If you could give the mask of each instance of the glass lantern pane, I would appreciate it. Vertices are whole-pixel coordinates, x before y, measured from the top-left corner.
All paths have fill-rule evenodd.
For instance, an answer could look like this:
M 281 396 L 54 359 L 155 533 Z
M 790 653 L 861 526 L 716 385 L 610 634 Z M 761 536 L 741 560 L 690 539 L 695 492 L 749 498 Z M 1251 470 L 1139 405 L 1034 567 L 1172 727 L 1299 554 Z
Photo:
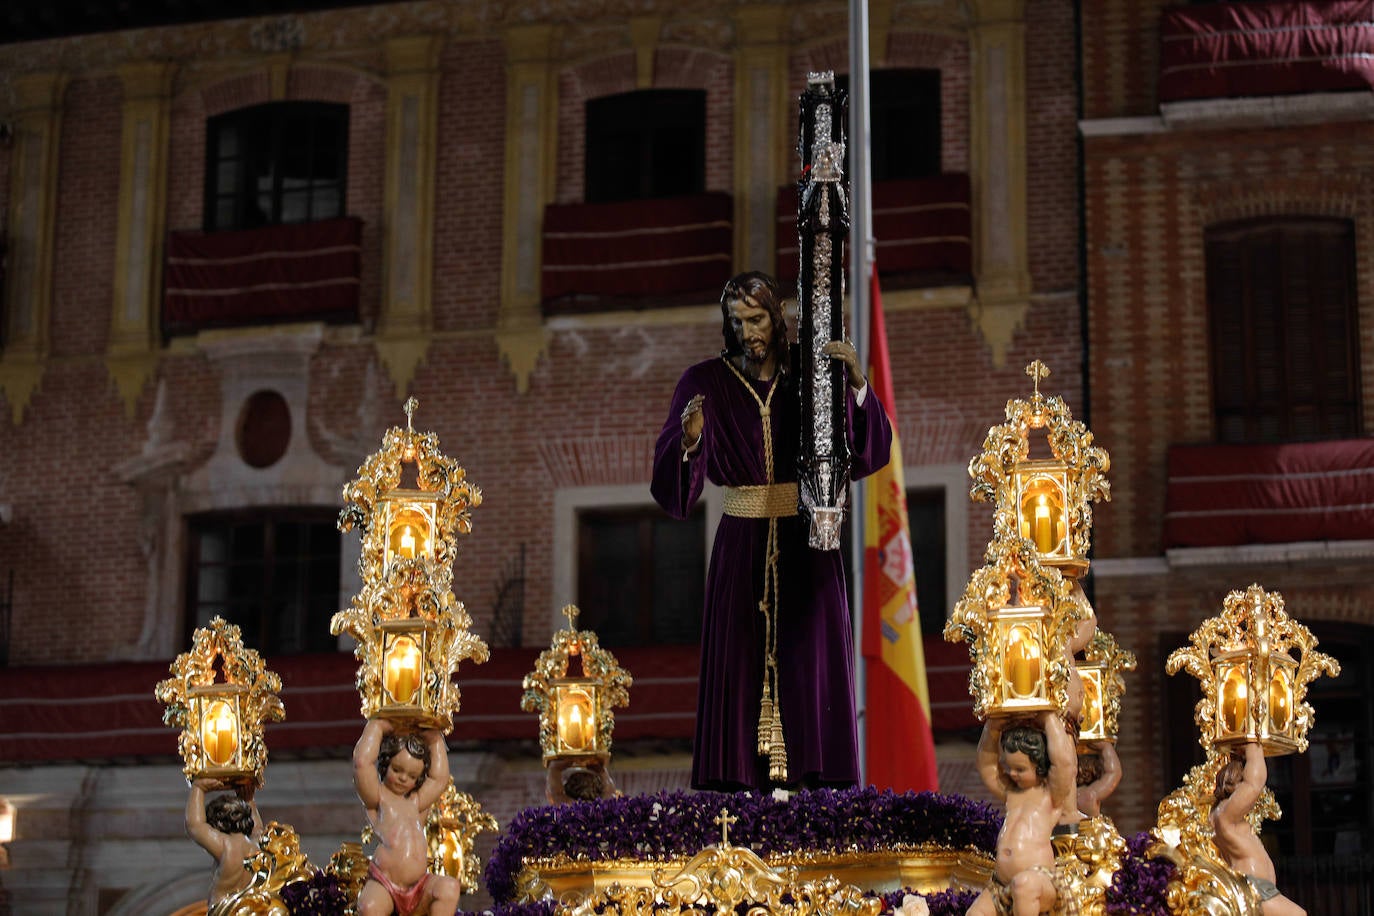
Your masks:
M 1225 734 L 1234 735 L 1246 733 L 1249 716 L 1248 689 L 1245 667 L 1241 665 L 1235 665 L 1219 668 L 1218 672 L 1222 679 L 1220 702 L 1218 713 Z
M 1021 700 L 1035 697 L 1041 678 L 1041 648 L 1033 629 L 1028 624 L 1018 624 L 1011 627 L 1008 633 L 1004 661 L 1004 676 L 1013 697 Z
M 238 747 L 238 715 L 232 703 L 224 699 L 214 699 L 204 704 L 201 722 L 201 742 L 203 751 L 208 761 L 215 766 L 227 766 L 234 760 Z
M 582 689 L 566 689 L 558 691 L 557 726 L 560 741 L 570 751 L 589 751 L 594 748 L 596 726 L 595 715 L 590 696 Z
M 391 702 L 397 705 L 411 705 L 416 702 L 422 675 L 422 656 L 419 644 L 409 635 L 389 637 L 384 657 L 384 690 Z

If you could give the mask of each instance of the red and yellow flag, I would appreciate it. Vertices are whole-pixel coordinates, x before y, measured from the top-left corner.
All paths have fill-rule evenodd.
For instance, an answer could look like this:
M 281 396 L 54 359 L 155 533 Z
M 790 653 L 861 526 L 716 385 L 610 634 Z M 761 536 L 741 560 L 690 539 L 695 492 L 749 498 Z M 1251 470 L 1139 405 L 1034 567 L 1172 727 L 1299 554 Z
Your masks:
M 870 343 L 870 385 L 890 416 L 893 433 L 890 462 L 867 479 L 865 491 L 865 541 L 862 651 L 866 661 L 866 747 L 867 781 L 877 787 L 903 791 L 938 790 L 938 778 L 931 725 L 929 697 L 919 615 L 894 393 L 879 285 L 875 268 L 871 281 Z

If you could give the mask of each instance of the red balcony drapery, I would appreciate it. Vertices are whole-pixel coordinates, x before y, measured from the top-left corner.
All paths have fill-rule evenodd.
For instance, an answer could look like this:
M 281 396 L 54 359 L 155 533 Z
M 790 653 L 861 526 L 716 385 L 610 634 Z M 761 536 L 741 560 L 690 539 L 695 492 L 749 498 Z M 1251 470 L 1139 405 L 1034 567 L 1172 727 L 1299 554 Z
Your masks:
M 166 334 L 187 333 L 207 328 L 290 321 L 356 318 L 358 309 L 362 220 L 352 217 L 222 232 L 174 232 L 168 236 L 164 287 L 163 326 Z
M 1374 84 L 1374 0 L 1329 0 L 1325 2 L 1218 3 L 1165 10 L 1160 24 L 1161 46 L 1158 91 L 1161 102 L 1223 97 L 1258 96 L 1371 88 Z
M 1193 547 L 1337 540 L 1374 539 L 1374 438 L 1293 444 L 1263 445 L 1176 445 L 1169 449 L 1164 541 L 1166 547 Z
M 971 224 L 969 179 L 966 173 L 949 173 L 917 179 L 879 181 L 872 184 L 873 229 L 877 242 L 877 266 L 884 280 L 908 278 L 911 282 L 899 285 L 927 285 L 931 282 L 966 282 L 971 272 Z M 779 189 L 777 200 L 777 276 L 786 283 L 795 280 L 798 275 L 797 198 L 795 185 Z
M 594 299 L 647 299 L 708 290 L 712 301 L 730 275 L 733 260 L 732 197 L 725 193 L 711 192 L 692 196 L 604 203 L 552 204 L 545 208 L 543 231 L 542 297 L 547 308 L 558 309 L 559 300 Z

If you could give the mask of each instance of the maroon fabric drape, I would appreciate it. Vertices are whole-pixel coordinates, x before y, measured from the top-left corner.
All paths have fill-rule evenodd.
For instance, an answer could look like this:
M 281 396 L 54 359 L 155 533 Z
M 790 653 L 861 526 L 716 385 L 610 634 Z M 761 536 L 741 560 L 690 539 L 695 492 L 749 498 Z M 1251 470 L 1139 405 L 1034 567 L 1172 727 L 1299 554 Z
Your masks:
M 255 323 L 356 316 L 358 308 L 362 220 L 354 217 L 236 231 L 170 233 L 167 245 L 163 322 L 167 333 L 183 333 L 204 328 Z
M 908 276 L 967 277 L 971 272 L 971 227 L 969 179 L 967 173 L 948 173 L 919 179 L 879 181 L 872 184 L 873 229 L 877 242 L 877 264 L 880 276 L 887 280 Z M 779 188 L 777 199 L 777 274 L 780 280 L 791 282 L 798 276 L 797 194 L 795 185 Z
M 167 661 L 89 665 L 0 668 L 0 763 L 176 755 L 178 731 L 161 723 L 162 708 L 153 695 L 156 684 L 169 676 Z M 357 663 L 350 653 L 267 658 L 267 667 L 281 676 L 286 720 L 265 727 L 269 754 L 306 748 L 347 747 L 356 741 L 363 723 L 354 679 Z M 621 664 L 634 675 L 630 708 L 616 710 L 615 738 L 684 738 L 692 735 L 698 648 L 692 645 L 613 650 Z M 520 709 L 523 676 L 532 670 L 539 648 L 493 649 L 490 662 L 480 665 L 463 663 L 455 679 L 462 694 L 451 741 L 535 739 L 538 732 L 537 716 Z
M 1263 96 L 1296 93 L 1370 88 L 1374 83 L 1374 3 L 1369 0 L 1331 0 L 1327 2 L 1220 3 L 1169 9 L 1162 14 L 1159 92 L 1161 102 L 1237 96 Z
M 542 297 L 546 301 L 575 296 L 643 298 L 710 290 L 712 300 L 730 275 L 733 252 L 732 199 L 729 194 L 714 192 L 694 196 L 606 203 L 549 205 L 545 208 L 543 234 Z
M 1193 547 L 1374 538 L 1374 438 L 1297 444 L 1173 446 L 1169 451 L 1164 540 L 1166 547 Z

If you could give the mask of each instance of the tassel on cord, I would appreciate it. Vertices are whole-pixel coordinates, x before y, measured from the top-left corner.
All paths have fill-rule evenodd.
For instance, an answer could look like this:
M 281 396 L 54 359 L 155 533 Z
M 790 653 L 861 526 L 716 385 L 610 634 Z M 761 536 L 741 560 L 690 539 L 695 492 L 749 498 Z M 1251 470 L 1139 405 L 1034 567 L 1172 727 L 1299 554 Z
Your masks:
M 760 715 L 757 732 L 757 747 L 759 756 L 769 754 L 772 724 L 775 714 L 771 688 L 765 676 L 765 681 L 760 706 Z
M 763 597 L 758 606 L 765 622 L 765 653 L 757 748 L 759 755 L 769 757 L 769 781 L 783 783 L 787 781 L 788 764 L 780 712 L 781 697 L 777 687 L 777 609 L 775 605 L 780 593 L 778 585 L 778 519 L 771 515 L 768 521 L 763 590 Z M 765 402 L 727 358 L 726 363 L 757 402 L 762 425 L 766 484 L 774 484 L 774 463 L 771 418 L 771 400 L 779 385 L 771 385 Z

